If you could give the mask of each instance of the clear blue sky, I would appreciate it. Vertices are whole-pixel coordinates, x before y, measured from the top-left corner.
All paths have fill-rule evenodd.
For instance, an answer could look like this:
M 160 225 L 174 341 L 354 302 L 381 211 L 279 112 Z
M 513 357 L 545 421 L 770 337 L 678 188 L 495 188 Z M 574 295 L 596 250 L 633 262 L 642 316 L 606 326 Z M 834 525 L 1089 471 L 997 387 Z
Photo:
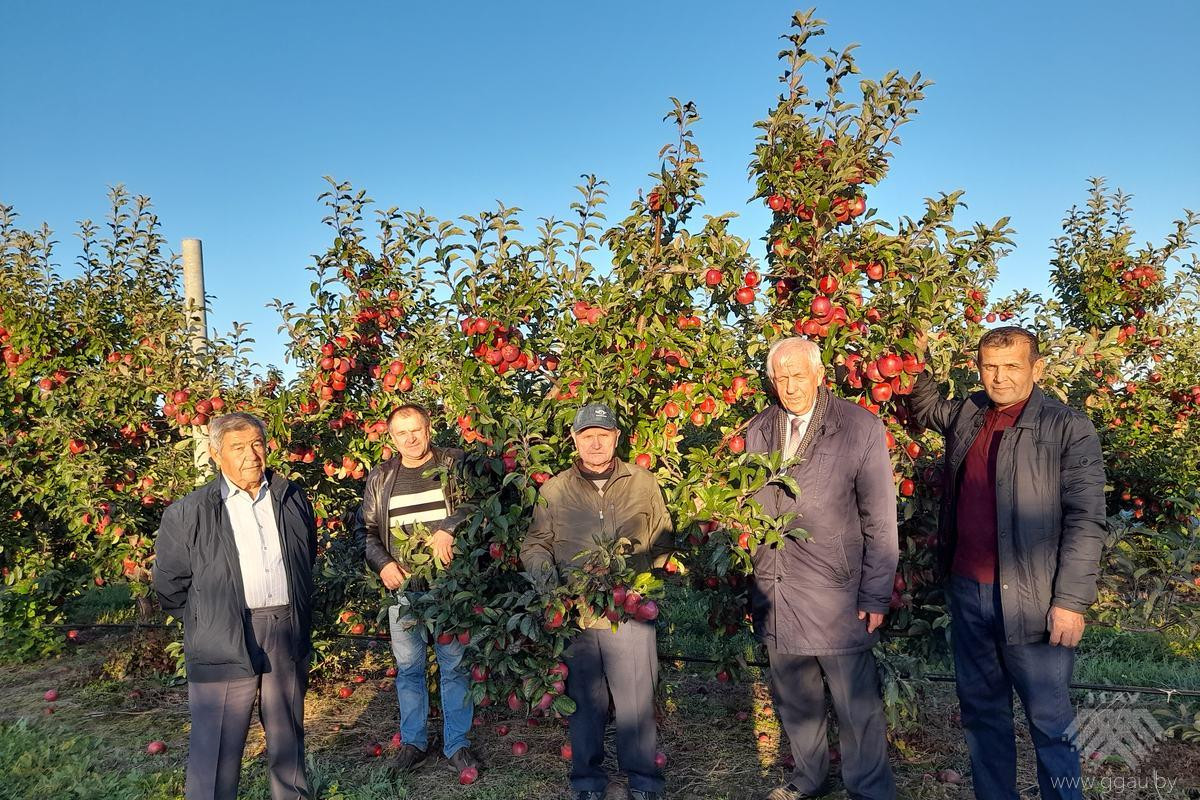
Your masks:
M 761 205 L 748 206 L 747 166 L 758 120 L 776 96 L 779 40 L 796 6 L 779 2 L 441 3 L 366 2 L 112 3 L 21 2 L 0 7 L 0 68 L 4 77 L 0 124 L 0 202 L 15 205 L 25 227 L 47 222 L 56 230 L 64 272 L 73 270 L 76 220 L 104 218 L 106 188 L 118 182 L 153 199 L 174 251 L 185 236 L 204 239 L 212 327 L 226 331 L 232 319 L 251 323 L 258 360 L 282 365 L 283 346 L 269 299 L 305 301 L 310 259 L 331 241 L 315 200 L 326 174 L 352 181 L 382 203 L 451 217 L 490 206 L 497 197 L 536 216 L 566 213 L 579 173 L 594 172 L 610 182 L 614 218 L 656 165 L 656 151 L 671 133 L 661 120 L 671 95 L 696 101 L 703 118 L 696 132 L 707 162 L 709 210 L 740 212 L 734 231 L 757 242 L 768 219 Z M 1189 2 L 913 2 L 824 3 L 817 12 L 829 22 L 826 47 L 855 42 L 864 75 L 919 71 L 936 82 L 916 121 L 906 128 L 889 179 L 869 197 L 885 218 L 919 213 L 921 197 L 962 187 L 968 194 L 962 224 L 1011 215 L 1019 248 L 1002 263 L 1000 289 L 1044 287 L 1049 244 L 1067 207 L 1084 201 L 1088 176 L 1100 175 L 1133 194 L 1138 241 L 1158 240 L 1183 207 L 1200 208 L 1200 68 L 1195 60 L 1200 4 Z

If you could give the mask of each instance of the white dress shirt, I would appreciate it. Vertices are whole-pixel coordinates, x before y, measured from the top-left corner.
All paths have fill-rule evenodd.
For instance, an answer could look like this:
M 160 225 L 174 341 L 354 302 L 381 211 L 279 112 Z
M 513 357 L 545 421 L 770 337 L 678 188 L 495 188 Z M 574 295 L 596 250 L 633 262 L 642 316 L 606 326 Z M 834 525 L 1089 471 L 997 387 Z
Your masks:
M 254 496 L 231 483 L 222 475 L 221 494 L 232 528 L 237 549 L 247 607 L 251 609 L 289 604 L 289 598 L 281 542 L 275 515 L 275 510 L 265 477 Z
M 786 458 L 791 458 L 794 454 L 794 449 L 802 441 L 815 409 L 815 405 L 802 415 L 796 415 L 786 411 L 787 417 L 782 448 Z M 793 442 L 792 431 L 793 425 L 798 418 L 798 435 Z

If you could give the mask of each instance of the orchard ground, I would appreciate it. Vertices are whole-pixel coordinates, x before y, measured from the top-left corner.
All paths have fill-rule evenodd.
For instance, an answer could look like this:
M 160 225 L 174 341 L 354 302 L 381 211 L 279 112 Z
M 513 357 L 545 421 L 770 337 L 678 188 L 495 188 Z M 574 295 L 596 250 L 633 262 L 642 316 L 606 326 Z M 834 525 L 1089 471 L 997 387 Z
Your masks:
M 169 798 L 181 795 L 189 732 L 185 685 L 174 676 L 175 662 L 165 647 L 176 638 L 170 629 L 84 629 L 65 655 L 6 669 L 0 682 L 0 796 L 19 800 L 48 797 Z M 306 706 L 310 775 L 320 798 L 353 800 L 473 798 L 499 800 L 566 797 L 567 766 L 560 753 L 569 733 L 560 721 L 542 718 L 535 725 L 503 708 L 480 709 L 473 739 L 486 767 L 475 785 L 461 787 L 442 759 L 435 760 L 414 776 L 398 777 L 387 770 L 397 726 L 395 692 L 385 670 L 393 663 L 385 642 L 346 638 L 312 682 Z M 748 668 L 738 681 L 719 682 L 703 664 L 664 659 L 659 732 L 672 798 L 757 799 L 783 780 L 788 749 L 760 670 Z M 902 796 L 916 798 L 971 798 L 969 764 L 951 684 L 918 682 L 917 717 L 892 730 L 892 759 Z M 1200 663 L 1171 651 L 1156 634 L 1128 634 L 1093 627 L 1084 639 L 1075 680 L 1200 689 Z M 1200 797 L 1200 745 L 1165 736 L 1137 766 L 1136 777 L 1158 776 L 1172 785 L 1171 791 L 1121 792 L 1120 797 Z M 684 589 L 670 592 L 677 622 L 664 615 L 660 652 L 705 656 L 706 627 L 688 622 L 696 600 Z M 262 728 L 253 724 L 243 769 L 242 797 L 266 796 Z M 122 619 L 105 610 L 120 607 L 113 590 L 97 593 L 100 603 L 76 605 L 77 622 Z M 1135 774 L 1112 758 L 1085 764 L 1086 776 L 1113 781 Z M 1020 725 L 1020 787 L 1036 785 L 1027 731 Z M 1140 697 L 1166 724 L 1173 706 L 1161 698 Z M 146 745 L 159 739 L 167 744 L 164 755 L 148 755 Z M 510 749 L 516 740 L 528 743 L 528 755 L 515 757 Z M 949 769 L 963 776 L 963 783 L 946 782 Z M 436 749 L 439 719 L 430 724 Z M 354 690 L 349 699 L 338 696 L 345 686 Z M 747 641 L 746 657 L 760 658 Z M 48 690 L 58 692 L 53 702 L 44 699 Z M 381 745 L 382 756 L 371 755 L 374 744 Z

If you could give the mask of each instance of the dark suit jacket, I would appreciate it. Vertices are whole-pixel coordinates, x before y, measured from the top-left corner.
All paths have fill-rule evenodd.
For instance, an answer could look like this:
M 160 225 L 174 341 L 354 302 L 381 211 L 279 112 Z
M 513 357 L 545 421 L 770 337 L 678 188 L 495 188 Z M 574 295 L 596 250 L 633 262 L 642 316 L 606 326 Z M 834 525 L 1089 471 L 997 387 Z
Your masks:
M 798 496 L 775 484 L 762 489 L 755 498 L 769 515 L 799 514 L 790 526 L 803 529 L 810 538 L 802 542 L 787 536 L 781 545 L 756 549 L 751 603 L 757 633 L 782 653 L 806 655 L 852 654 L 872 648 L 880 633 L 866 634 L 866 623 L 857 618 L 857 611 L 887 613 L 899 557 L 896 492 L 882 421 L 861 407 L 836 397 L 822 387 L 796 463 L 787 471 L 800 487 Z M 774 405 L 751 419 L 746 431 L 747 450 L 759 453 L 779 451 L 786 411 Z
M 161 608 L 183 621 L 185 662 L 189 681 L 206 682 L 253 676 L 259 668 L 252 660 L 247 642 L 252 633 L 233 531 L 222 500 L 219 477 L 169 505 L 163 515 L 156 538 L 153 583 Z M 313 598 L 313 566 L 316 554 L 316 526 L 312 508 L 301 487 L 268 469 L 266 475 L 280 535 L 293 621 L 294 659 L 304 659 L 309 653 Z

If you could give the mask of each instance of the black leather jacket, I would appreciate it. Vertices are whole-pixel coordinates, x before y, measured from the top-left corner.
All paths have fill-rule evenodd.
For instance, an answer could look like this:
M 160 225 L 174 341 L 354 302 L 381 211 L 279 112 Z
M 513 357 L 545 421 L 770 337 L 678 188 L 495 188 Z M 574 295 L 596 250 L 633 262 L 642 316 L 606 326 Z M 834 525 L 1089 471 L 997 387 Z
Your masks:
M 1106 535 L 1105 475 L 1101 443 L 1087 416 L 1048 396 L 1036 386 L 1015 425 L 1003 433 L 997 459 L 997 548 L 1005 632 L 1010 644 L 1044 640 L 1047 634 L 1047 616 L 1051 605 L 1083 614 L 1096 600 L 1100 558 Z M 926 371 L 920 375 L 907 404 L 916 423 L 945 435 L 946 451 L 939 519 L 939 565 L 944 576 L 948 574 L 956 542 L 957 492 L 962 463 L 982 426 L 990 402 L 985 392 L 978 392 L 963 400 L 944 400 L 933 378 Z
M 365 559 L 369 567 L 378 574 L 390 563 L 397 562 L 392 553 L 392 538 L 389 534 L 388 509 L 397 468 L 401 463 L 401 456 L 397 455 L 370 470 L 366 479 L 363 501 L 354 518 L 354 539 L 364 550 Z M 460 473 L 464 454 L 461 449 L 433 447 L 433 457 L 428 463 L 429 470 L 443 468 L 443 486 L 446 496 L 449 515 L 444 525 L 451 533 L 466 519 L 466 511 L 461 508 Z

